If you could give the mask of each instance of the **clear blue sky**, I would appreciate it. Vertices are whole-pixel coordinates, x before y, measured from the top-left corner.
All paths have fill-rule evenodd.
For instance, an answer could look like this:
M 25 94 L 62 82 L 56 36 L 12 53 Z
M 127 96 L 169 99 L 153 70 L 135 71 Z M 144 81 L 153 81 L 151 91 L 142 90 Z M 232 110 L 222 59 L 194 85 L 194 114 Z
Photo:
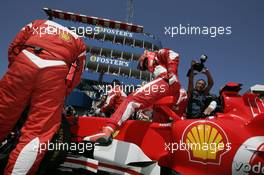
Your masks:
M 187 0 L 183 1 L 175 0 L 135 0 L 134 5 L 134 14 L 133 23 L 143 25 L 145 31 L 155 34 L 161 39 L 163 46 L 168 47 L 180 53 L 181 57 L 180 72 L 180 78 L 184 87 L 187 87 L 187 82 L 186 73 L 192 59 L 198 57 L 202 53 L 206 53 L 209 57 L 207 64 L 211 71 L 215 81 L 214 92 L 218 92 L 219 88 L 228 81 L 232 81 L 239 82 L 244 84 L 244 90 L 255 84 L 264 84 L 263 72 L 264 66 L 264 1 L 260 0 L 247 0 L 243 1 L 239 0 L 224 0 L 220 1 L 216 0 Z M 124 21 L 126 16 L 126 0 L 76 0 L 72 1 L 54 0 L 47 0 L 43 1 L 37 0 L 18 1 L 10 0 L 1 3 L 0 10 L 1 19 L 0 46 L 0 78 L 7 69 L 7 49 L 9 44 L 19 30 L 27 23 L 35 19 L 46 18 L 46 16 L 42 10 L 43 7 L 47 7 L 89 15 Z M 232 26 L 232 34 L 227 36 L 212 38 L 205 36 L 182 36 L 172 38 L 164 34 L 164 26 L 178 26 L 179 24 L 201 26 Z

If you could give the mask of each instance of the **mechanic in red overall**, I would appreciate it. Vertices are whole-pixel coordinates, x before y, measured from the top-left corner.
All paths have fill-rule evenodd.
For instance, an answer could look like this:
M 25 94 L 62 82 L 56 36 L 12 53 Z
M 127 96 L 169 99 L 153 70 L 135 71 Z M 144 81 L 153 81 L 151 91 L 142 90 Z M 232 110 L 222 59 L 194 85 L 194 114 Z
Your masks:
M 62 110 L 65 96 L 79 83 L 85 61 L 86 47 L 82 39 L 77 36 L 77 34 L 62 26 L 52 21 L 46 20 L 36 20 L 23 28 L 17 35 L 11 44 L 8 53 L 9 63 L 7 71 L 0 82 L 0 141 L 2 141 L 15 125 L 24 109 L 29 105 L 29 110 L 28 117 L 23 126 L 21 132 L 21 136 L 15 149 L 10 154 L 7 166 L 5 170 L 5 175 L 18 175 L 35 174 L 37 170 L 41 160 L 46 152 L 39 152 L 39 146 L 46 144 L 53 136 L 60 126 Z
M 106 101 L 102 107 L 96 111 L 96 114 L 103 113 L 110 113 L 110 114 L 117 110 L 117 109 L 119 106 L 127 96 L 123 91 L 121 87 L 121 84 L 119 80 L 115 79 L 116 80 L 113 80 L 111 84 L 111 88 L 108 93 Z
M 154 104 L 158 100 L 166 96 L 174 96 L 177 100 L 179 96 L 180 84 L 178 77 L 178 73 L 179 57 L 178 53 L 166 48 L 165 48 L 155 52 L 151 52 L 145 51 L 139 59 L 139 70 L 148 70 L 154 74 L 155 79 L 152 81 L 146 84 L 128 96 L 121 104 L 115 112 L 110 119 L 110 122 L 106 126 L 102 128 L 102 131 L 94 135 L 85 137 L 84 140 L 86 141 L 97 142 L 103 145 L 109 145 L 112 140 L 112 133 L 138 109 L 144 109 Z

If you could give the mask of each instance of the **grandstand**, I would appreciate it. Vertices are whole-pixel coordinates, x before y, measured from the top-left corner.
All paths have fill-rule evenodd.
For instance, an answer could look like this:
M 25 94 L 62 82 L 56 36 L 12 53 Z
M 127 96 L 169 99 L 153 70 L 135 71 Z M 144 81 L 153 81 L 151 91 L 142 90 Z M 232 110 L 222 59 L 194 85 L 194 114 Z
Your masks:
M 99 85 L 104 85 L 112 82 L 112 80 L 117 79 L 124 85 L 139 85 L 152 79 L 152 75 L 148 72 L 144 71 L 139 71 L 137 68 L 137 61 L 140 55 L 146 50 L 154 51 L 160 49 L 162 46 L 160 40 L 153 35 L 143 31 L 143 26 L 133 24 L 129 23 L 89 16 L 47 8 L 44 8 L 45 13 L 47 14 L 49 19 L 59 23 L 73 30 L 78 34 L 83 36 L 88 49 L 85 70 L 82 76 L 82 82 L 74 92 L 67 98 L 67 105 L 71 105 L 76 107 L 79 109 L 85 109 L 89 110 L 93 101 L 99 98 L 103 92 L 99 93 Z

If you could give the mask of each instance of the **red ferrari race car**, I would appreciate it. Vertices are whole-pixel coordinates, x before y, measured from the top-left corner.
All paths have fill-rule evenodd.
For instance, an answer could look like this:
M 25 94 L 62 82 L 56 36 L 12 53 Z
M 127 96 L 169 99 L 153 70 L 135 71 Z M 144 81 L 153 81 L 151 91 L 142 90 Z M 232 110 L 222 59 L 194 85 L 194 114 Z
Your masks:
M 111 174 L 152 175 L 171 175 L 175 174 L 182 175 L 243 175 L 264 174 L 264 101 L 255 94 L 251 93 L 239 94 L 240 89 L 240 85 L 235 83 L 229 83 L 221 90 L 220 95 L 222 111 L 217 112 L 214 116 L 210 116 L 200 119 L 183 119 L 174 114 L 166 105 L 172 102 L 171 97 L 167 97 L 157 102 L 173 120 L 171 123 L 158 123 L 136 120 L 128 120 L 119 131 L 114 134 L 114 138 L 112 144 L 108 146 L 101 146 L 91 143 L 83 143 L 82 138 L 96 132 L 107 122 L 108 118 L 90 117 L 69 117 L 68 121 L 70 124 L 71 139 L 69 143 L 74 149 L 68 149 L 66 153 L 56 152 L 48 159 L 51 161 L 57 157 L 64 158 L 52 165 L 61 171 L 74 172 L 80 172 L 81 169 L 89 172 L 106 174 L 106 172 Z M 64 143 L 65 130 L 61 129 L 62 137 L 58 137 L 53 143 L 66 146 Z M 44 160 L 43 164 L 46 164 L 46 171 L 48 162 Z

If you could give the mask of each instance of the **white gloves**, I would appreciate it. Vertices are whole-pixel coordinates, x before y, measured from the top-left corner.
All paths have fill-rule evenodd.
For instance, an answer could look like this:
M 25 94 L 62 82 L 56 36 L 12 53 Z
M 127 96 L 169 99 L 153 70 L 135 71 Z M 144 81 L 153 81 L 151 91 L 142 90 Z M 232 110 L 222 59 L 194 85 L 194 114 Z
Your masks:
M 209 105 L 205 110 L 203 113 L 206 115 L 209 115 L 216 109 L 217 105 L 216 101 L 212 101 Z

